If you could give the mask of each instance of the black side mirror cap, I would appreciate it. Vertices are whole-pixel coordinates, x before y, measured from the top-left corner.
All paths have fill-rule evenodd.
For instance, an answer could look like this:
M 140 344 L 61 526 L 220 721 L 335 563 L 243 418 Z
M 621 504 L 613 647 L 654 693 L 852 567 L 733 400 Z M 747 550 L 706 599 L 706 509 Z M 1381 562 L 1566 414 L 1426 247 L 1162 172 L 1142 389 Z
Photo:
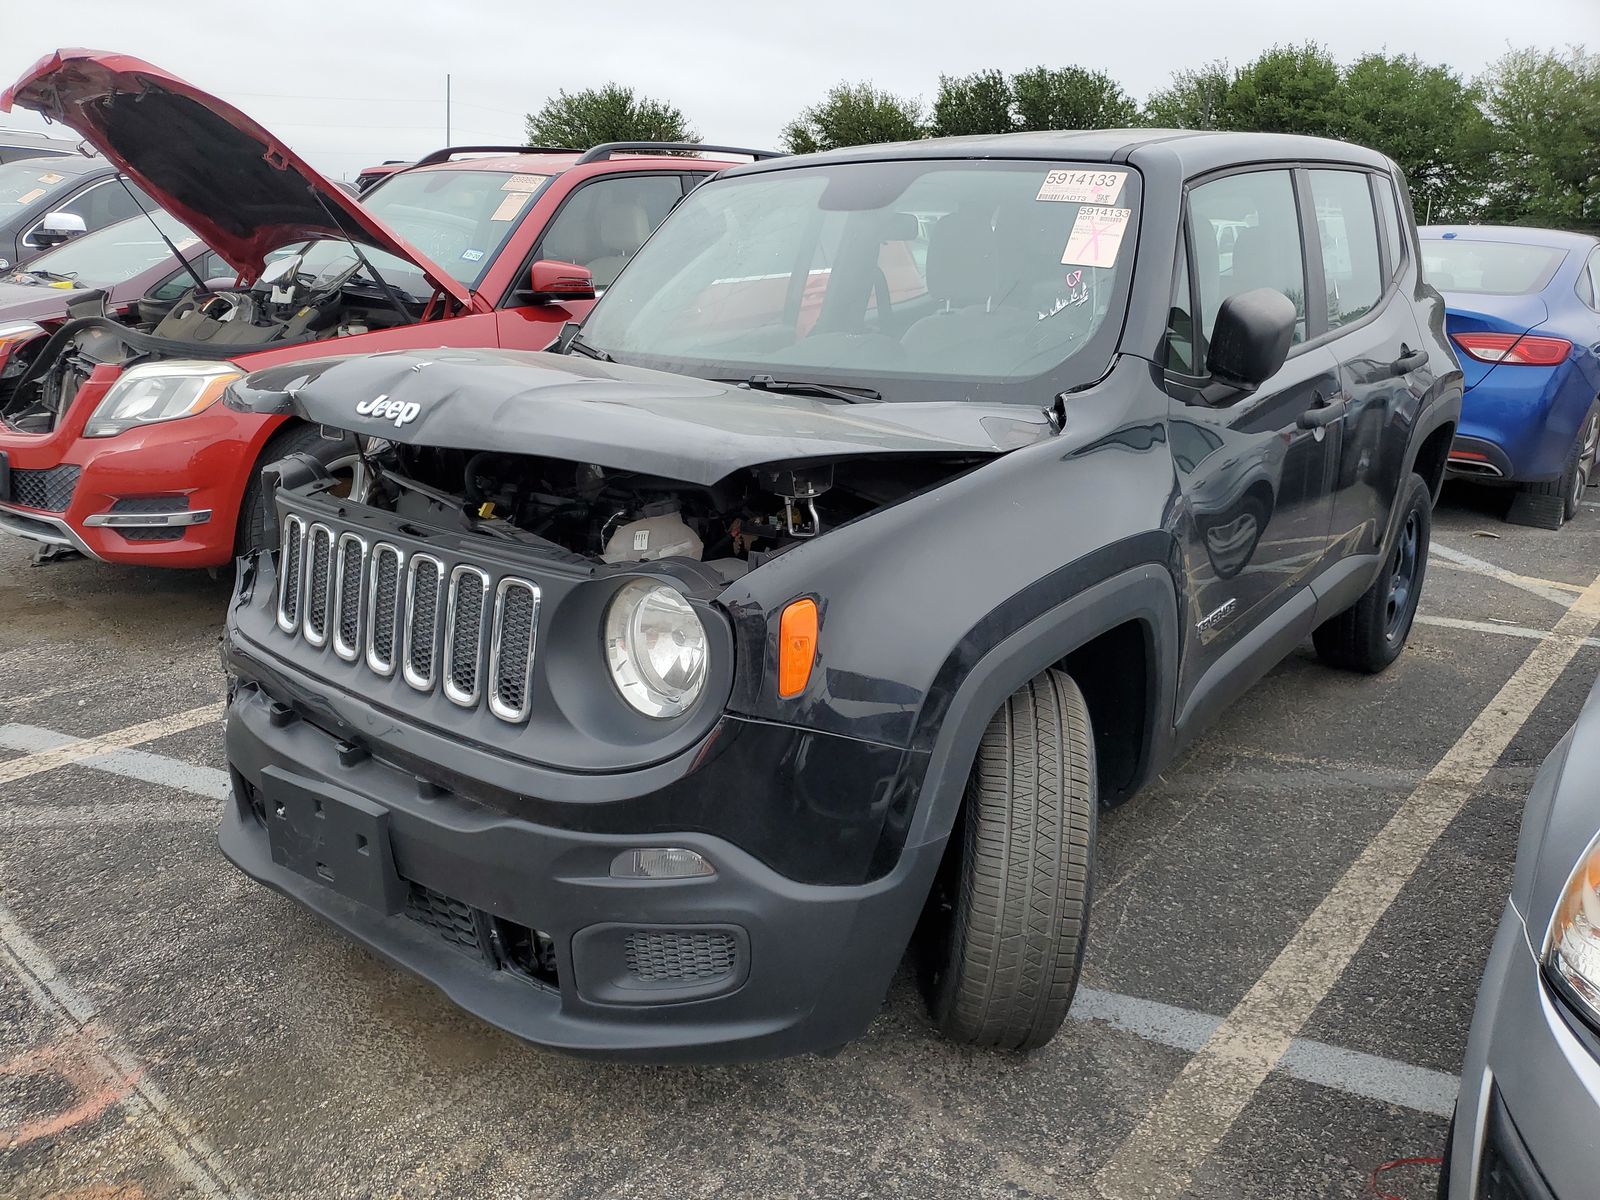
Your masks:
M 1221 305 L 1214 323 L 1207 356 L 1207 370 L 1214 380 L 1244 392 L 1253 391 L 1280 369 L 1288 356 L 1297 319 L 1296 304 L 1281 292 L 1270 288 L 1258 288 L 1228 297 Z

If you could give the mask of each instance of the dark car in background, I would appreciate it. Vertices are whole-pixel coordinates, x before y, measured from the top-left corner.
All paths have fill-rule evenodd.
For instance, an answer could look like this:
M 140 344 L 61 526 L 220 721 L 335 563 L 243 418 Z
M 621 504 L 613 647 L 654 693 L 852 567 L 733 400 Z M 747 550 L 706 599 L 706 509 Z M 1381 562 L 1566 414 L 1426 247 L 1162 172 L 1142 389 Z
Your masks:
M 0 128 L 0 164 L 20 159 L 65 156 L 77 153 L 79 143 L 73 140 L 57 138 L 40 132 L 9 128 Z
M 1517 488 L 1507 519 L 1554 530 L 1577 515 L 1584 488 L 1595 479 L 1596 458 L 1600 448 L 1600 238 L 1532 227 L 1426 226 L 1420 232 L 1426 276 L 1446 296 L 1447 328 L 1466 376 L 1462 420 L 1449 460 L 1452 475 Z
M 104 158 L 75 155 L 27 159 L 0 163 L 0 270 L 22 266 L 48 249 L 157 207 L 147 194 Z
M 1461 375 L 1445 337 L 1443 300 L 1423 281 L 1403 176 L 1388 158 L 1344 143 L 1292 136 L 1125 130 L 934 140 L 775 160 L 729 170 L 692 190 L 618 276 L 561 354 L 453 348 L 273 366 L 234 384 L 225 403 L 344 434 L 359 463 L 347 487 L 304 457 L 268 466 L 273 547 L 243 558 L 226 628 L 228 800 L 219 837 L 228 858 L 490 1021 L 539 1043 L 622 1058 L 731 1060 L 837 1047 L 866 1030 L 917 930 L 931 1009 L 942 1032 L 967 1045 L 1025 1050 L 1049 1041 L 1071 1005 L 1086 942 L 1098 807 L 1127 799 L 1222 710 L 1308 637 L 1330 666 L 1376 673 L 1401 655 L 1425 577 L 1432 507 L 1459 412 Z

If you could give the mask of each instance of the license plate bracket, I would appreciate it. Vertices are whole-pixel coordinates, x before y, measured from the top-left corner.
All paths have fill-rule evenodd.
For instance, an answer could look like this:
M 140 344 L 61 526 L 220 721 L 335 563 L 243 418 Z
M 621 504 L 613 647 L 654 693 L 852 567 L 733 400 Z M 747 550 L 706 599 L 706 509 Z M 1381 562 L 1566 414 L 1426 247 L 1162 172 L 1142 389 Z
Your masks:
M 389 812 L 385 807 L 349 791 L 302 778 L 273 766 L 263 770 L 267 830 L 272 859 L 276 864 L 330 888 L 356 902 L 392 915 L 402 910 L 404 892 L 394 864 L 389 834 Z

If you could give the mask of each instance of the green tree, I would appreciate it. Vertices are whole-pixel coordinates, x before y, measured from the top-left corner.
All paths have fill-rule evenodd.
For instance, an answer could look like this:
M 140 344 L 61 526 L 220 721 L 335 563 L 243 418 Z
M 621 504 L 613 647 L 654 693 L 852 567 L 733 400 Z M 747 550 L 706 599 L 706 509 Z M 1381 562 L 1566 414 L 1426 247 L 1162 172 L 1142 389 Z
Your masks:
M 611 81 L 602 87 L 584 89 L 570 94 L 564 90 L 546 100 L 540 110 L 526 115 L 526 131 L 529 144 L 586 148 L 606 141 L 657 141 L 700 142 L 700 135 L 690 127 L 681 111 L 669 103 L 636 94 L 633 89 Z
M 1487 180 L 1490 127 L 1479 107 L 1479 92 L 1445 66 L 1426 65 L 1414 56 L 1369 54 L 1355 61 L 1344 72 L 1342 94 L 1344 116 L 1339 136 L 1377 150 L 1395 160 L 1407 174 L 1419 220 L 1470 220 L 1479 212 Z
M 1238 130 L 1281 132 L 1338 137 L 1343 123 L 1343 90 L 1339 66 L 1324 47 L 1310 42 L 1300 46 L 1274 46 L 1237 72 L 1228 91 L 1226 120 L 1219 127 Z
M 963 77 L 941 76 L 939 90 L 932 109 L 931 133 L 935 136 L 951 136 L 1008 133 L 1015 128 L 1013 109 L 1014 99 L 1010 83 L 1002 72 L 990 68 Z
M 1012 82 L 1019 129 L 1030 130 L 1116 128 L 1135 124 L 1138 120 L 1138 106 L 1114 80 L 1104 73 L 1074 66 L 1052 69 L 1041 66 L 1014 76 Z
M 869 82 L 853 84 L 842 82 L 831 89 L 821 102 L 806 109 L 784 129 L 782 136 L 789 150 L 795 153 L 807 153 L 847 146 L 911 140 L 925 136 L 925 122 L 920 102 L 899 97 L 876 88 Z
M 1495 220 L 1600 231 L 1600 56 L 1575 46 L 1565 53 L 1529 49 L 1511 52 L 1494 64 L 1481 81 L 1487 113 L 1494 127 L 1486 217 Z
M 1216 60 L 1197 69 L 1174 71 L 1172 84 L 1168 88 L 1156 91 L 1147 100 L 1144 112 L 1145 123 L 1154 127 L 1202 130 L 1227 129 L 1233 74 L 1226 60 Z

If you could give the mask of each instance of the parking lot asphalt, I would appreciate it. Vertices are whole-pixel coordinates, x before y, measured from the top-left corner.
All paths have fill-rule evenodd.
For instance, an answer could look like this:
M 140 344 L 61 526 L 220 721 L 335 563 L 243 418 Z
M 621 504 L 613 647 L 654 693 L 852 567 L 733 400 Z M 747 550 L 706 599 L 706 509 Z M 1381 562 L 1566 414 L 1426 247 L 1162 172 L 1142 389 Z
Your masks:
M 713 1070 L 599 1065 L 543 1051 L 488 1028 L 224 863 L 213 838 L 224 786 L 217 645 L 228 586 L 203 575 L 132 571 L 76 560 L 35 569 L 22 543 L 0 540 L 0 1195 L 58 1200 L 160 1200 L 167 1197 L 1113 1197 L 1119 1200 L 1358 1197 L 1384 1163 L 1439 1152 L 1482 964 L 1508 888 L 1521 805 L 1538 763 L 1568 728 L 1600 668 L 1600 493 L 1558 534 L 1503 525 L 1496 495 L 1451 488 L 1436 515 L 1435 550 L 1412 643 L 1394 669 L 1374 679 L 1326 671 L 1305 646 L 1278 668 L 1141 796 L 1104 816 L 1085 985 L 1060 1036 L 1031 1057 L 964 1052 L 938 1040 L 904 971 L 868 1036 L 836 1055 Z M 1408 1200 L 1433 1196 L 1432 1167 L 1418 1163 L 1383 1173 L 1382 1189 Z

